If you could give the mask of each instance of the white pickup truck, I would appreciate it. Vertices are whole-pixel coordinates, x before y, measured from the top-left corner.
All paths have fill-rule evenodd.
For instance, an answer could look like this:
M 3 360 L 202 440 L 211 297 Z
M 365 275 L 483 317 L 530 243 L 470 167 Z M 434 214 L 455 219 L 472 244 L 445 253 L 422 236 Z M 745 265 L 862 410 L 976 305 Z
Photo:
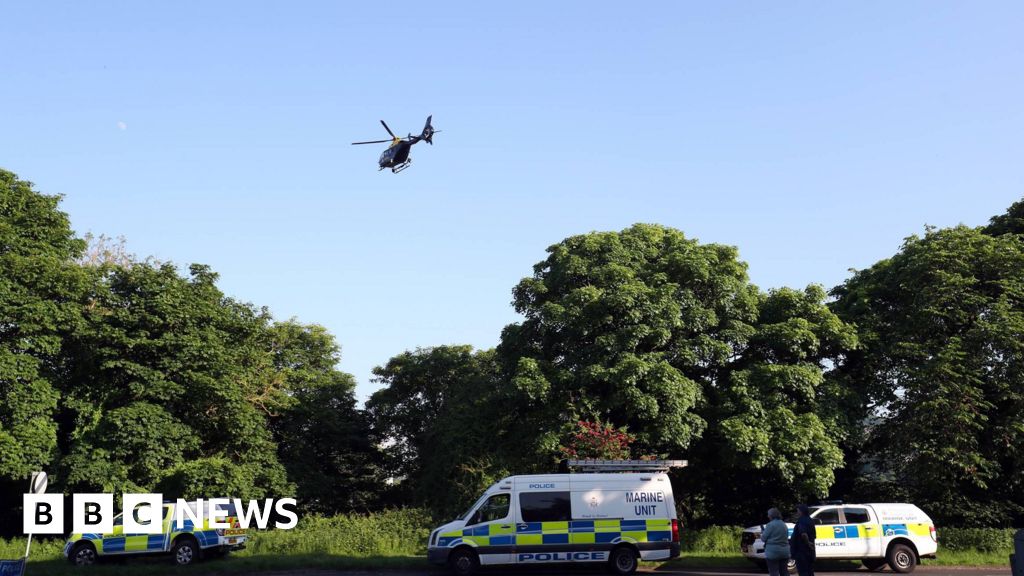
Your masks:
M 923 557 L 934 558 L 937 550 L 937 535 L 934 523 L 922 510 L 911 504 L 845 504 L 816 506 L 810 509 L 810 515 L 816 525 L 816 559 L 836 559 L 859 560 L 870 570 L 877 570 L 888 564 L 895 572 L 911 573 Z M 744 529 L 741 540 L 741 552 L 749 559 L 759 564 L 765 563 L 764 544 L 760 539 L 762 527 L 756 526 Z M 790 570 L 794 571 L 795 567 L 791 560 Z M 790 534 L 794 525 L 789 522 Z

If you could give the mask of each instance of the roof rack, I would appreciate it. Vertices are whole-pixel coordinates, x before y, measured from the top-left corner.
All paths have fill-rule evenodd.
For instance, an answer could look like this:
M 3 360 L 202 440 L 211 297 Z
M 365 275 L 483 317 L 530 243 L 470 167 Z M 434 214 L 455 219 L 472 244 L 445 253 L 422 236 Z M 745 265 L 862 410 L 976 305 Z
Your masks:
M 564 461 L 568 468 L 576 468 L 582 472 L 666 472 L 672 468 L 679 468 L 688 466 L 687 460 L 610 460 L 588 459 L 577 460 L 572 459 Z

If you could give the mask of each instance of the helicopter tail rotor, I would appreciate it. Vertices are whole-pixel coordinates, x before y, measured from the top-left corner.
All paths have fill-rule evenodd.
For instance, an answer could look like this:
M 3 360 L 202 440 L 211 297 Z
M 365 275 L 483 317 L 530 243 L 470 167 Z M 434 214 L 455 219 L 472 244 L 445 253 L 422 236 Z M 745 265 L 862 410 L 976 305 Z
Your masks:
M 432 145 L 432 138 L 435 133 L 440 131 L 434 129 L 431 123 L 432 115 L 427 117 L 427 119 L 422 132 L 420 136 L 421 139 Z

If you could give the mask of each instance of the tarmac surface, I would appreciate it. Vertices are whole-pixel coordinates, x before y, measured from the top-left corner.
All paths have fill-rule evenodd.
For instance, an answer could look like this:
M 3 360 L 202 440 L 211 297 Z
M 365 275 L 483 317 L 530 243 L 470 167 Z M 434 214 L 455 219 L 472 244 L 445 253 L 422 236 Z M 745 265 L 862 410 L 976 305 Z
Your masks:
M 421 570 L 413 569 L 404 569 L 373 571 L 295 570 L 268 572 L 260 572 L 259 576 L 442 576 L 450 574 L 447 570 L 426 568 Z M 477 576 L 559 576 L 563 575 L 578 576 L 607 576 L 607 570 L 573 566 L 551 568 L 553 567 L 509 567 L 482 569 Z M 749 576 L 766 573 L 754 567 L 748 569 L 708 568 L 686 568 L 667 565 L 654 568 L 643 567 L 636 573 L 643 576 L 677 575 L 684 576 Z M 1010 569 L 1008 565 L 1004 567 L 923 566 L 916 569 L 911 575 L 924 576 L 1010 576 Z M 862 568 L 858 569 L 815 569 L 815 576 L 895 576 L 893 572 L 886 570 L 872 572 Z

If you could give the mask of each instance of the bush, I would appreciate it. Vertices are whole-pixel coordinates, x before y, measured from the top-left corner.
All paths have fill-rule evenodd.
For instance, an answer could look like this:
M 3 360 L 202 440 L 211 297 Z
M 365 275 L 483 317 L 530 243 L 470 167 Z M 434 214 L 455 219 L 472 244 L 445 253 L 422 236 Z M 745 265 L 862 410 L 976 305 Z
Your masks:
M 952 551 L 973 551 L 1009 554 L 1013 552 L 1013 539 L 1016 529 L 985 528 L 941 528 L 937 528 L 939 543 L 942 548 Z
M 60 537 L 42 536 L 34 536 L 32 544 L 30 557 L 34 560 L 44 559 L 49 560 L 62 558 L 62 552 L 65 540 Z M 0 539 L 0 558 L 9 560 L 21 558 L 25 553 L 26 539 L 22 538 Z
M 686 530 L 680 534 L 682 551 L 708 553 L 738 553 L 743 528 L 736 526 L 712 526 L 707 528 L 692 530 Z
M 251 531 L 246 550 L 240 555 L 336 555 L 364 557 L 369 556 L 402 556 L 425 555 L 427 538 L 434 523 L 425 511 L 417 509 L 395 509 L 367 515 L 342 515 L 327 517 L 310 515 L 302 517 L 295 529 L 287 530 Z

